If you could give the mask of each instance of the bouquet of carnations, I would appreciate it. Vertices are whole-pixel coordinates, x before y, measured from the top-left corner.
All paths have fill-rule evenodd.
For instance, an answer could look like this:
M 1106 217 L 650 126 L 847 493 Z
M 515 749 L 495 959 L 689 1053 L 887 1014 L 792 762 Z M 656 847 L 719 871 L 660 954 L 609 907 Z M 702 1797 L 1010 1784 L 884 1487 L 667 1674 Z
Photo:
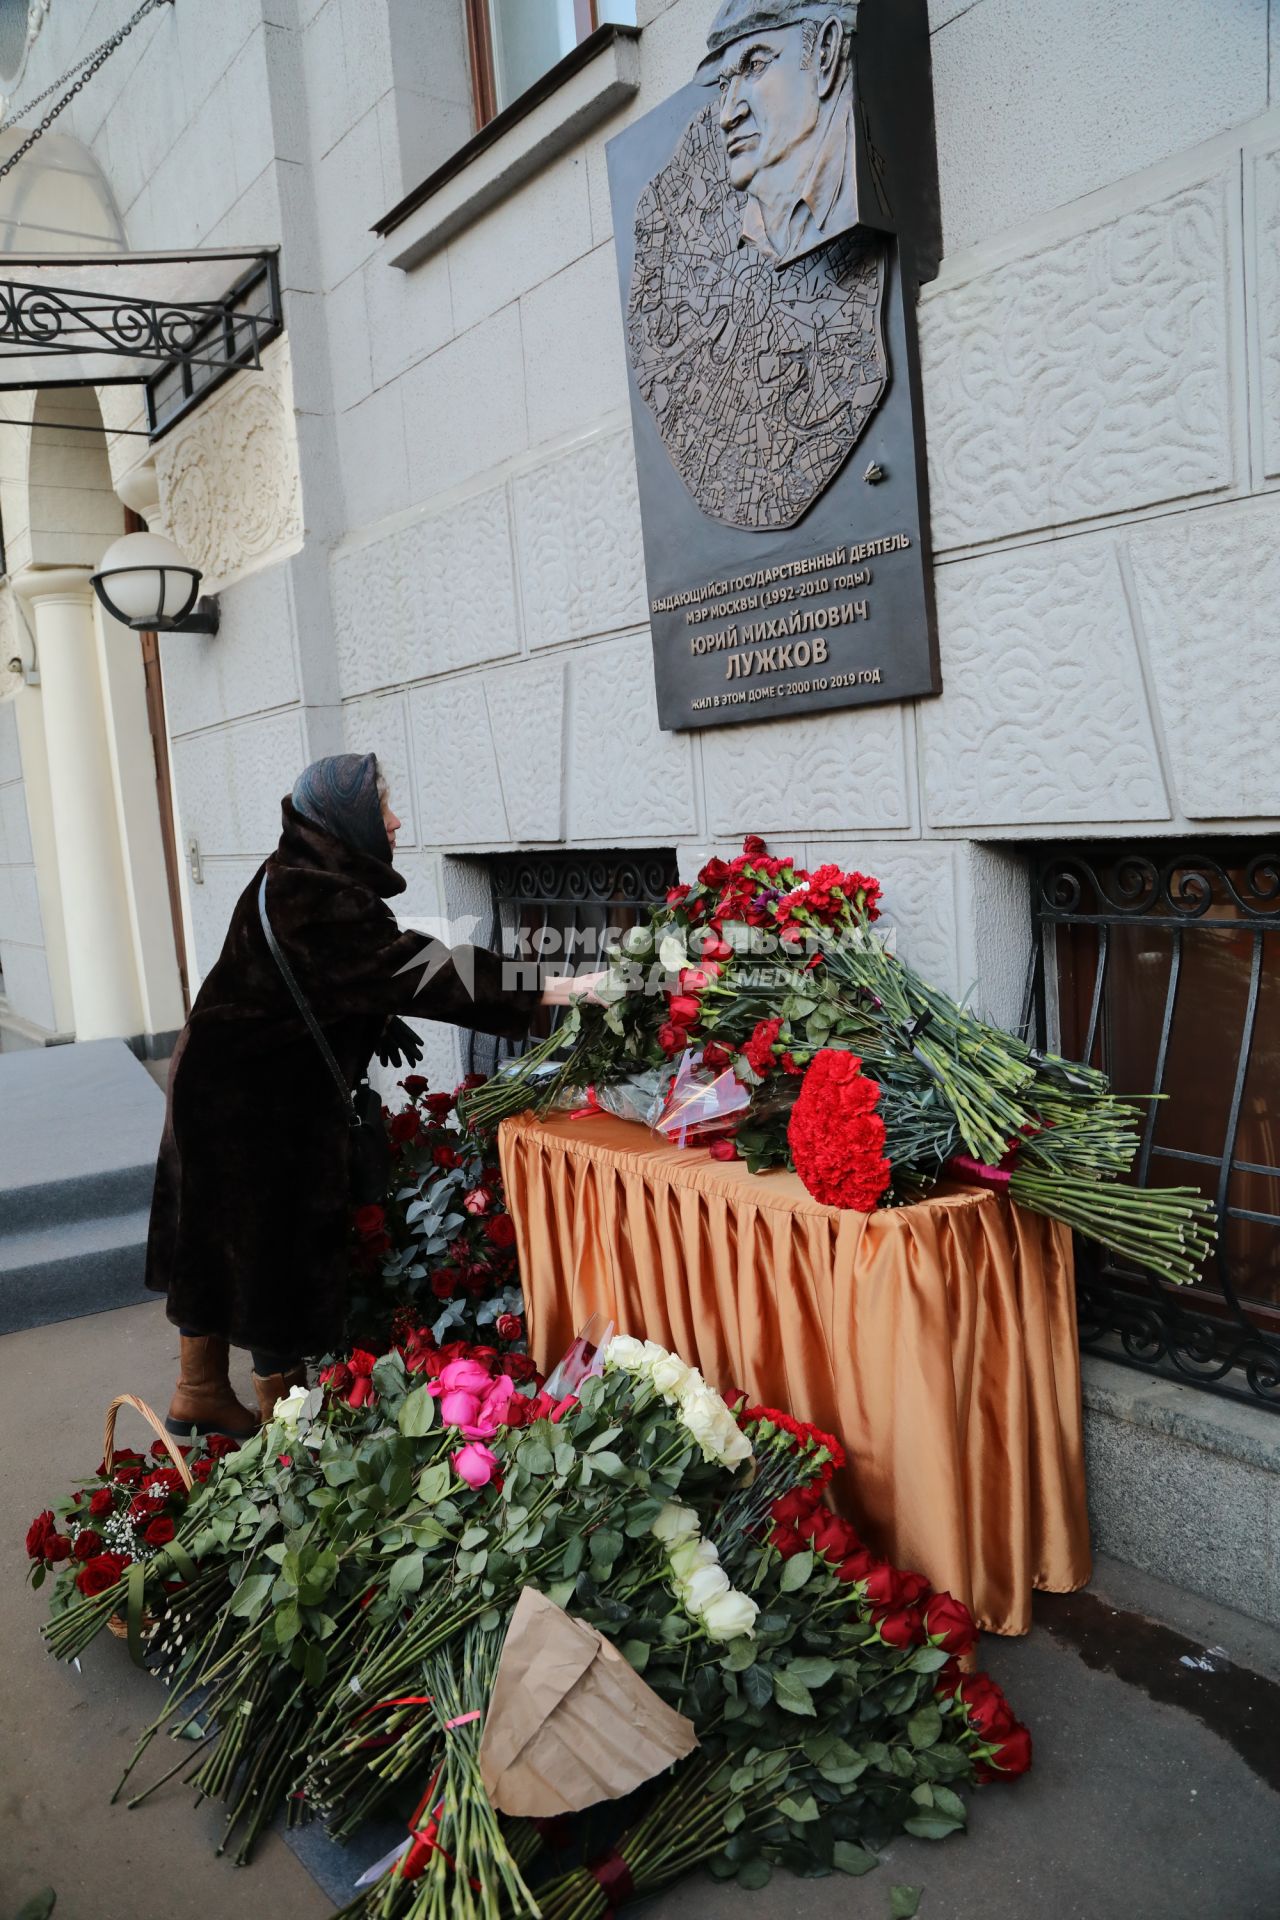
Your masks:
M 400 1082 L 409 1099 L 399 1111 L 385 1113 L 390 1149 L 390 1187 L 384 1203 L 361 1206 L 353 1215 L 353 1265 L 348 1316 L 349 1338 L 362 1349 L 382 1350 L 400 1332 L 426 1321 L 437 1341 L 491 1341 L 504 1352 L 525 1353 L 526 1335 L 513 1223 L 507 1211 L 500 1168 L 482 1149 L 475 1133 L 462 1130 L 455 1113 L 459 1095 L 481 1082 L 470 1075 L 454 1092 L 431 1092 L 425 1077 L 413 1073 Z
M 735 859 L 708 861 L 694 885 L 681 885 L 613 950 L 601 1005 L 576 1004 L 558 1033 L 461 1098 L 463 1119 L 486 1133 L 508 1114 L 578 1103 L 584 1088 L 600 1089 L 666 1068 L 671 1092 L 656 1124 L 677 1140 L 688 1134 L 723 1158 L 742 1157 L 754 1171 L 791 1166 L 819 1201 L 861 1211 L 920 1199 L 943 1176 L 979 1182 L 1059 1221 L 1171 1282 L 1195 1280 L 1214 1243 L 1214 1207 L 1193 1188 L 1136 1189 L 1117 1180 L 1132 1167 L 1139 1143 L 1139 1109 L 1114 1095 L 1103 1072 L 1034 1049 L 928 985 L 876 933 L 881 888 L 872 877 L 827 865 L 811 872 L 769 855 L 754 835 Z
M 516 1380 L 488 1353 L 438 1346 L 424 1328 L 374 1364 L 366 1391 L 353 1394 L 350 1362 L 336 1363 L 316 1390 L 295 1389 L 255 1438 L 220 1460 L 198 1487 L 166 1547 L 135 1576 L 156 1625 L 146 1655 L 171 1689 L 163 1713 L 141 1738 L 127 1780 L 164 1729 L 181 1743 L 180 1758 L 130 1800 L 136 1806 L 177 1773 L 227 1808 L 227 1841 L 242 1860 L 279 1809 L 292 1821 L 323 1815 L 338 1838 L 351 1835 L 371 1811 L 402 1805 L 407 1837 L 348 1910 L 351 1915 L 592 1920 L 700 1864 L 758 1887 L 778 1862 L 804 1870 L 867 1871 L 877 1847 L 899 1830 L 939 1839 L 965 1824 L 959 1786 L 1026 1770 L 1030 1743 L 992 1682 L 959 1672 L 977 1637 L 964 1607 L 877 1559 L 821 1502 L 826 1479 L 844 1457 L 836 1440 L 777 1411 L 727 1402 L 674 1354 L 628 1338 L 580 1348 L 563 1393 Z M 605 1855 L 552 1853 L 540 1822 L 498 1813 L 484 1788 L 480 1749 L 509 1622 L 528 1588 L 606 1639 L 665 1706 L 691 1722 L 697 1749 L 627 1806 Z M 121 1582 L 75 1600 L 45 1632 L 64 1658 L 84 1647 L 121 1596 Z

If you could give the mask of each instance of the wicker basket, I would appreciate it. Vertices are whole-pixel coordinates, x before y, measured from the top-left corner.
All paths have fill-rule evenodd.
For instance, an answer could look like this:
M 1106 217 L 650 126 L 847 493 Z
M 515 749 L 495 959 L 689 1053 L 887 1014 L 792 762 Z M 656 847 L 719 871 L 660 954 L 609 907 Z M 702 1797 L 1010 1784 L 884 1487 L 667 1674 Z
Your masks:
M 103 1461 L 105 1474 L 109 1479 L 114 1463 L 114 1439 L 118 1412 L 122 1406 L 128 1406 L 140 1414 L 167 1448 L 173 1464 L 189 1494 L 193 1485 L 193 1479 L 179 1448 L 153 1409 L 139 1398 L 131 1394 L 122 1394 L 113 1399 L 107 1410 L 104 1433 Z M 109 1631 L 119 1639 L 128 1639 L 128 1622 L 120 1614 L 112 1614 L 107 1623 Z M 144 1637 L 154 1629 L 154 1616 L 144 1612 L 142 1623 Z

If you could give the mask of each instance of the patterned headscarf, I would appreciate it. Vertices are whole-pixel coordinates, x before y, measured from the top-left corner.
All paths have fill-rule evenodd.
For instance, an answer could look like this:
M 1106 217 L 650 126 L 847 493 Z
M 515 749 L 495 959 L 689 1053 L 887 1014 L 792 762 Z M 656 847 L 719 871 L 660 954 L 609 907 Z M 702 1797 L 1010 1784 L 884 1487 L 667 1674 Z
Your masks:
M 346 754 L 319 759 L 305 768 L 295 783 L 291 798 L 296 810 L 333 837 L 356 850 L 390 863 L 392 854 L 382 818 L 376 755 L 369 753 L 364 755 Z

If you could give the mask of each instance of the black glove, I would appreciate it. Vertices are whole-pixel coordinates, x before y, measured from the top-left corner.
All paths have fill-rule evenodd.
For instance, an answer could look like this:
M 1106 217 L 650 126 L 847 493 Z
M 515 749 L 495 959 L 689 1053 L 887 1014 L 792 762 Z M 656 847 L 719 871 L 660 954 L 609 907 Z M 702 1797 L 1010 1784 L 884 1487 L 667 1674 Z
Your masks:
M 421 1061 L 424 1051 L 423 1043 L 415 1032 L 402 1018 L 393 1017 L 387 1021 L 375 1050 L 379 1062 L 385 1067 L 414 1067 Z

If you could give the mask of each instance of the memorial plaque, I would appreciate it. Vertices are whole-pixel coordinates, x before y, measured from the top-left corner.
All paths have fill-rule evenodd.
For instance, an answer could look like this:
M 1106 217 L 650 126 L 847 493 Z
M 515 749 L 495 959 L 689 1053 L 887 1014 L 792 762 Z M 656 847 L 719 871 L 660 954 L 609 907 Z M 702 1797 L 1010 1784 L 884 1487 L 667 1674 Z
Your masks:
M 912 230 L 906 215 L 920 200 L 918 176 L 903 177 L 894 213 L 893 141 L 880 135 L 860 96 L 856 7 L 811 0 L 726 0 L 712 24 L 706 61 L 688 85 L 609 143 L 608 157 L 637 461 L 660 724 L 673 730 L 930 694 L 939 690 L 928 546 L 928 519 L 914 327 L 915 284 L 931 237 Z M 874 67 L 881 75 L 908 56 L 881 38 Z M 919 85 L 900 94 L 918 107 Z

